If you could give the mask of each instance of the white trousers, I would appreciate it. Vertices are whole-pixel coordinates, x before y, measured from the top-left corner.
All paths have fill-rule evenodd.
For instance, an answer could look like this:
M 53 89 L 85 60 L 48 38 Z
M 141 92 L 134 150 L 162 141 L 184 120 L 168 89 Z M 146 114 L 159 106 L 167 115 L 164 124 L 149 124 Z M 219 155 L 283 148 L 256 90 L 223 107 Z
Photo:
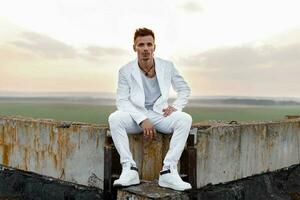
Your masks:
M 177 111 L 166 117 L 162 115 L 151 110 L 148 110 L 147 115 L 148 119 L 152 122 L 156 130 L 160 132 L 168 134 L 172 134 L 169 149 L 163 162 L 164 166 L 176 166 L 179 160 L 183 150 L 191 128 L 192 120 L 191 116 L 185 112 Z M 136 164 L 132 157 L 129 146 L 129 141 L 127 133 L 142 133 L 142 129 L 132 118 L 129 113 L 122 111 L 117 110 L 109 116 L 109 122 L 110 130 L 114 144 L 120 156 L 120 160 L 121 164 L 128 162 L 131 162 L 134 166 Z

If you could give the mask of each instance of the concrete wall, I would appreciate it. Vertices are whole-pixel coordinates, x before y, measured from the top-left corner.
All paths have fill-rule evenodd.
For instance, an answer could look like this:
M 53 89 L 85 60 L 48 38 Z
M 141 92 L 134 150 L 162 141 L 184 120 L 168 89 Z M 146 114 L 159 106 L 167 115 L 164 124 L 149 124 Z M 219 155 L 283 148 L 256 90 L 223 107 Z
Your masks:
M 106 128 L 95 126 L 88 124 L 76 124 L 72 125 L 68 128 L 59 128 L 59 126 L 66 126 L 61 122 L 46 120 L 40 120 L 6 117 L 0 117 L 0 163 L 4 165 L 52 177 L 67 181 L 84 185 L 93 186 L 103 189 L 104 171 L 103 173 L 104 147 Z
M 269 171 L 273 171 L 300 163 L 300 119 L 286 120 L 278 122 L 258 123 L 235 125 L 217 125 L 198 133 L 197 142 L 197 186 L 201 187 L 210 183 L 215 184 L 235 180 Z
M 69 127 L 62 128 L 62 122 L 47 120 L 39 120 L 0 116 L 0 164 L 56 178 L 74 183 L 97 187 L 103 189 L 104 171 L 104 150 L 107 127 L 88 124 L 73 124 Z M 276 122 L 255 123 L 232 125 L 217 123 L 193 124 L 198 130 L 196 141 L 197 155 L 197 186 L 201 187 L 210 183 L 215 184 L 235 180 L 256 174 L 279 169 L 300 163 L 300 118 Z M 159 136 L 158 141 L 143 141 L 142 135 L 131 135 L 130 139 L 132 152 L 140 170 L 141 177 L 147 179 L 157 178 L 164 155 L 168 148 L 168 141 L 170 137 L 166 135 Z M 208 126 L 212 126 L 204 131 L 199 129 Z

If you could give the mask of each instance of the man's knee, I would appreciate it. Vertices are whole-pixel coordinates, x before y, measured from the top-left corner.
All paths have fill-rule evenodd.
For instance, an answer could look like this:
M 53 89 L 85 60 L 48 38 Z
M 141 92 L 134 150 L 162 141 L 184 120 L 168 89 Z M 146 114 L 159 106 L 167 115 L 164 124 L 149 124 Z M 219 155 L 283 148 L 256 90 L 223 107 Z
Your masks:
M 183 117 L 182 117 L 185 123 L 189 124 L 190 127 L 192 123 L 192 118 L 190 114 L 183 112 L 181 113 L 183 113 Z
M 123 120 L 129 117 L 129 114 L 121 111 L 119 111 L 118 110 L 110 114 L 110 116 L 108 118 L 109 126 L 112 127 L 116 126 L 121 124 L 122 120 Z
M 182 125 L 191 126 L 192 122 L 192 118 L 190 114 L 183 112 L 175 112 L 176 114 L 176 121 L 180 124 Z

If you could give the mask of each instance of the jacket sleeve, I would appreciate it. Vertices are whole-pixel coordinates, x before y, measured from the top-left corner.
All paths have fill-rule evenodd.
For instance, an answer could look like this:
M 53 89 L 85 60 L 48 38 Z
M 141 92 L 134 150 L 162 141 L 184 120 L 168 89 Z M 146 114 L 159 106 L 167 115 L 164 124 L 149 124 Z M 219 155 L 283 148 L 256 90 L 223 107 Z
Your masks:
M 118 81 L 117 92 L 116 99 L 116 103 L 118 110 L 128 112 L 137 124 L 140 124 L 143 120 L 147 119 L 147 116 L 137 109 L 132 103 L 129 99 L 130 97 L 130 88 L 128 82 L 124 73 L 122 70 L 119 70 Z
M 179 73 L 172 63 L 171 74 L 171 83 L 173 88 L 176 92 L 177 93 L 177 97 L 175 101 L 173 102 L 172 106 L 178 110 L 181 111 L 186 105 L 188 101 L 188 98 L 191 92 L 190 88 L 187 83 Z

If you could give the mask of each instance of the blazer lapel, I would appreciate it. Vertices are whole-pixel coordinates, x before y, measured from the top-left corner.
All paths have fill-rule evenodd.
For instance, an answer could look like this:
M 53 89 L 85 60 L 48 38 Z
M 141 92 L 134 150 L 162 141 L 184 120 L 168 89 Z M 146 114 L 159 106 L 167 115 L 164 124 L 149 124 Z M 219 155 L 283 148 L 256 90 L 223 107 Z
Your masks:
M 134 79 L 135 79 L 138 84 L 142 89 L 143 91 L 143 85 L 141 77 L 140 70 L 136 59 L 136 63 L 135 61 L 133 67 L 132 71 L 132 75 Z
M 137 96 L 138 98 L 134 100 L 136 100 L 140 106 L 144 106 L 145 97 L 143 84 L 142 81 L 140 70 L 139 68 L 137 58 L 132 67 L 132 72 L 131 74 L 134 79 L 136 82 L 138 86 L 133 88 L 136 88 L 136 90 L 131 91 L 133 96 Z
M 165 86 L 164 79 L 164 67 L 162 63 L 157 59 L 155 59 L 155 66 L 156 74 L 157 78 L 161 93 L 162 96 L 164 96 L 164 84 Z

